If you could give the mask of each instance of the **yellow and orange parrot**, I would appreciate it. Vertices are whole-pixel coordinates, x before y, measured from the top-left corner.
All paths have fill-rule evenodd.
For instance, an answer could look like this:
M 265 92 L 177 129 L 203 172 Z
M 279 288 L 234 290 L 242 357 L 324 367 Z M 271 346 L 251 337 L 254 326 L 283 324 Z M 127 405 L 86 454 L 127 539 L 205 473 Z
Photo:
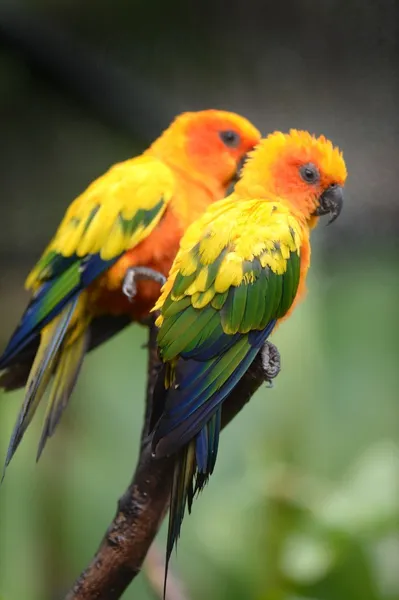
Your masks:
M 38 450 L 39 458 L 48 437 L 52 435 L 71 394 L 86 351 L 97 345 L 132 320 L 140 320 L 147 316 L 159 295 L 161 284 L 151 280 L 134 281 L 135 268 L 139 279 L 147 269 L 149 273 L 167 274 L 178 249 L 180 239 L 189 224 L 202 214 L 208 205 L 226 195 L 226 190 L 236 178 L 247 152 L 260 140 L 260 133 L 248 120 L 234 113 L 214 110 L 181 114 L 160 137 L 140 156 L 117 164 L 90 185 L 70 206 L 55 235 L 26 281 L 26 287 L 34 293 L 32 299 L 0 360 L 0 386 L 8 390 L 26 385 L 26 395 L 12 435 L 6 459 L 7 466 L 19 444 L 53 375 L 44 426 Z M 122 292 L 134 291 L 133 302 Z
M 164 363 L 155 388 L 152 444 L 155 457 L 176 455 L 171 497 L 167 551 L 167 563 L 179 533 L 186 505 L 190 511 L 195 493 L 203 488 L 214 468 L 217 455 L 222 404 L 251 364 L 276 326 L 289 315 L 304 293 L 306 277 L 310 262 L 310 232 L 321 215 L 330 214 L 333 220 L 340 214 L 343 201 L 343 188 L 347 173 L 342 153 L 323 137 L 316 138 L 307 132 L 293 130 L 288 134 L 275 132 L 261 142 L 250 155 L 232 195 L 208 207 L 204 214 L 188 228 L 181 241 L 180 248 L 154 310 L 161 311 L 157 320 L 159 350 Z

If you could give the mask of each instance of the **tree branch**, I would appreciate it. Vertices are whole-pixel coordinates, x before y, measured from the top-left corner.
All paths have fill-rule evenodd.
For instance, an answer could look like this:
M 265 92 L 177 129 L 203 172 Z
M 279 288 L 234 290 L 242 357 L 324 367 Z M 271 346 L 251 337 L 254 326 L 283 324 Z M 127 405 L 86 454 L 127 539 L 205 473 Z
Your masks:
M 174 461 L 173 457 L 154 459 L 151 454 L 151 440 L 147 435 L 151 412 L 152 396 L 157 374 L 161 364 L 158 357 L 156 343 L 156 329 L 153 320 L 149 325 L 149 332 L 146 407 L 139 460 L 131 483 L 119 501 L 117 512 L 100 545 L 95 556 L 89 565 L 82 573 L 64 600 L 117 600 L 140 571 L 144 560 L 168 509 L 170 490 Z M 267 343 L 264 350 L 259 355 L 224 404 L 222 412 L 222 427 L 226 426 L 250 399 L 255 392 L 265 380 L 270 380 L 278 374 L 280 359 L 277 349 L 271 344 Z

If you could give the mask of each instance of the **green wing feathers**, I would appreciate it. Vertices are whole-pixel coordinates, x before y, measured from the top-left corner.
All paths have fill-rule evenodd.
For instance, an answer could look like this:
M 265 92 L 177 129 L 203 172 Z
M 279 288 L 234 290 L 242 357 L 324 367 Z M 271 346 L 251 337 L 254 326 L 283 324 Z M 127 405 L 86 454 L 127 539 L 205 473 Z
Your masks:
M 43 255 L 27 279 L 26 286 L 34 289 L 41 283 L 56 276 L 65 269 L 68 259 L 73 262 L 89 255 L 98 255 L 105 262 L 113 259 L 136 245 L 151 233 L 162 217 L 173 194 L 175 185 L 173 175 L 169 168 L 158 160 L 148 157 L 140 157 L 114 166 L 104 175 L 90 185 L 87 190 L 72 203 L 52 240 Z
M 48 327 L 43 331 L 40 344 L 30 372 L 26 387 L 26 392 L 24 402 L 16 422 L 11 438 L 5 462 L 5 467 L 7 467 L 20 443 L 26 430 L 30 423 L 43 396 L 49 383 L 62 349 L 70 322 L 77 305 L 77 300 L 66 306 L 60 315 L 56 317 Z
M 248 219 L 239 234 L 228 225 L 231 238 L 227 240 L 222 225 L 205 232 L 202 240 L 180 252 L 172 268 L 171 275 L 156 306 L 160 310 L 158 343 L 164 361 L 171 361 L 181 355 L 189 358 L 191 353 L 218 340 L 228 344 L 234 335 L 264 330 L 271 320 L 282 318 L 291 307 L 297 292 L 300 274 L 300 229 L 295 220 L 283 209 L 272 212 L 266 203 L 266 223 L 260 222 L 255 228 Z M 206 239 L 212 246 L 212 250 L 206 249 Z M 209 255 L 213 255 L 213 263 L 208 263 Z M 222 246 L 218 234 L 227 245 Z M 213 248 L 219 249 L 217 255 Z
M 37 461 L 39 459 L 46 443 L 47 439 L 52 436 L 56 428 L 67 405 L 80 371 L 89 341 L 89 331 L 86 327 L 75 339 L 71 340 L 72 335 L 65 339 L 59 355 L 58 361 L 54 370 L 54 377 L 51 386 L 43 428 L 38 448 L 37 457 Z
M 173 429 L 182 427 L 185 419 L 190 421 L 192 412 L 199 411 L 201 406 L 210 404 L 217 410 L 219 391 L 238 372 L 242 373 L 241 365 L 246 363 L 270 333 L 278 319 L 282 318 L 292 306 L 299 286 L 301 230 L 299 225 L 284 206 L 264 202 L 248 201 L 231 204 L 231 209 L 201 230 L 201 218 L 186 234 L 192 241 L 190 246 L 184 236 L 180 250 L 156 308 L 160 310 L 158 344 L 163 361 L 174 365 L 178 364 L 185 373 L 178 382 L 177 391 L 166 389 L 166 406 L 155 436 L 159 443 L 162 437 L 170 437 Z M 193 235 L 193 227 L 197 229 L 197 236 Z
M 52 435 L 71 394 L 89 343 L 90 308 L 85 290 L 120 258 L 126 250 L 133 248 L 152 232 L 161 219 L 174 192 L 174 177 L 169 168 L 154 158 L 143 156 L 112 167 L 107 173 L 90 185 L 88 189 L 71 204 L 53 239 L 27 279 L 26 286 L 34 292 L 30 303 L 0 359 L 0 379 L 13 388 L 13 382 L 23 383 L 20 377 L 28 372 L 25 363 L 32 364 L 27 382 L 25 400 L 13 432 L 6 460 L 6 466 L 15 452 L 50 382 L 51 376 L 54 375 L 44 427 L 38 450 L 39 458 L 48 437 Z M 32 350 L 37 350 L 32 363 Z
M 247 370 L 277 322 L 291 308 L 297 293 L 300 277 L 301 228 L 283 205 L 261 201 L 229 202 L 223 200 L 223 211 L 215 207 L 216 218 L 212 221 L 208 214 L 190 227 L 182 241 L 180 250 L 156 307 L 160 311 L 158 341 L 161 356 L 167 367 L 168 376 L 163 387 L 157 384 L 155 402 L 164 408 L 153 432 L 153 448 L 156 456 L 176 455 L 176 466 L 173 483 L 169 527 L 167 560 L 179 534 L 186 504 L 191 508 L 194 490 L 201 490 L 214 467 L 219 439 L 221 405 Z

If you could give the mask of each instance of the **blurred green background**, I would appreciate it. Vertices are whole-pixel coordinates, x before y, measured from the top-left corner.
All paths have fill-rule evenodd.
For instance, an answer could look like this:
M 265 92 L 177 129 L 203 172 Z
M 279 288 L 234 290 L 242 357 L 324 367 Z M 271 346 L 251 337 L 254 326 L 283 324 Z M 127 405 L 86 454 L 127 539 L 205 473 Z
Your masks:
M 28 300 L 22 282 L 73 198 L 112 163 L 138 153 L 182 110 L 215 107 L 235 110 L 248 116 L 263 131 L 301 127 L 330 136 L 344 151 L 349 171 L 345 211 L 331 228 L 320 227 L 313 237 L 313 261 L 307 300 L 273 337 L 282 354 L 282 371 L 273 389 L 263 388 L 223 434 L 215 475 L 185 522 L 174 566 L 194 600 L 399 600 L 399 499 L 398 318 L 399 272 L 397 267 L 398 223 L 396 139 L 395 11 L 394 2 L 363 3 L 353 0 L 313 3 L 303 0 L 277 4 L 265 1 L 205 1 L 200 3 L 57 0 L 2 0 L 0 7 L 0 224 L 0 343 L 3 348 Z M 93 554 L 115 510 L 116 502 L 130 479 L 137 456 L 145 385 L 145 330 L 134 326 L 88 356 L 68 412 L 37 467 L 34 458 L 41 420 L 38 416 L 18 451 L 0 491 L 0 597 L 5 600 L 60 600 Z M 19 392 L 0 397 L 0 458 L 4 456 L 22 396 Z M 123 597 L 127 600 L 150 600 L 154 595 L 142 573 Z M 162 547 L 166 536 L 163 528 L 159 536 Z

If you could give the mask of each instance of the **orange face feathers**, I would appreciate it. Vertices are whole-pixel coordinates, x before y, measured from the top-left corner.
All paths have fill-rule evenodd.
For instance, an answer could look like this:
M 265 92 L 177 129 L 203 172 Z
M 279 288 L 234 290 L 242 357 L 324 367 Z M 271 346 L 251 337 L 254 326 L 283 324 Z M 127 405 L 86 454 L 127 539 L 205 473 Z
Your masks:
M 229 185 L 236 175 L 243 157 L 260 141 L 260 132 L 246 119 L 237 114 L 225 111 L 213 110 L 206 110 L 197 112 L 188 112 L 178 116 L 168 129 L 152 146 L 150 151 L 156 154 L 173 167 L 186 170 L 194 175 L 200 175 L 204 182 L 225 187 Z
M 333 187 L 341 189 L 345 183 L 347 175 L 346 166 L 341 151 L 323 136 L 317 138 L 306 131 L 291 130 L 288 134 L 277 132 L 270 134 L 266 139 L 262 140 L 254 151 L 250 155 L 242 174 L 242 178 L 236 186 L 236 190 L 239 194 L 254 197 L 265 197 L 269 195 L 277 196 L 295 210 L 300 212 L 307 221 L 314 215 L 319 216 L 326 213 L 319 208 L 321 198 L 326 191 Z

